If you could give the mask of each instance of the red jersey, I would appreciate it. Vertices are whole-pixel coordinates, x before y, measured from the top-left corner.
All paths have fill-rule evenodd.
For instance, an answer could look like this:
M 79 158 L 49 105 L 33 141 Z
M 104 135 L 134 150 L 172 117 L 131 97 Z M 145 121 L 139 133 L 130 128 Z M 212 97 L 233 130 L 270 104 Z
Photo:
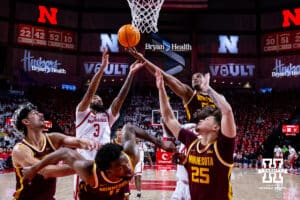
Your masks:
M 213 107 L 214 108 L 216 107 L 212 99 L 212 98 L 207 95 L 202 94 L 198 94 L 196 93 L 198 92 L 194 91 L 193 95 L 190 99 L 184 106 L 186 113 L 188 121 L 190 121 L 192 117 L 193 114 L 199 109 L 201 109 L 207 106 Z
M 38 174 L 34 177 L 30 185 L 25 181 L 25 183 L 22 177 L 22 168 L 19 168 L 15 167 L 16 181 L 16 191 L 14 194 L 14 200 L 52 200 L 56 199 L 54 197 L 56 189 L 56 178 L 52 178 L 44 179 L 43 175 Z M 44 142 L 43 149 L 39 150 L 24 139 L 23 140 L 22 142 L 17 144 L 18 145 L 24 145 L 28 147 L 32 152 L 34 157 L 40 160 L 47 155 L 56 150 L 55 149 L 55 148 L 52 144 L 47 134 L 44 138 Z
M 124 196 L 129 195 L 130 191 L 129 186 L 130 179 L 121 179 L 118 181 L 114 182 L 108 179 L 103 171 L 101 171 L 97 168 L 95 163 L 94 162 L 93 168 L 93 172 L 95 180 L 96 186 L 93 187 L 83 181 L 80 182 L 79 187 L 79 199 L 82 200 L 90 200 L 94 199 L 109 200 L 124 200 Z
M 188 172 L 190 192 L 192 200 L 232 200 L 232 189 L 230 181 L 231 172 L 233 165 L 234 138 L 229 138 L 221 134 L 220 134 L 216 140 L 204 146 L 201 143 L 201 139 L 198 139 L 194 134 L 194 133 L 184 129 L 181 129 L 179 135 L 179 140 L 188 147 L 187 156 L 184 165 Z

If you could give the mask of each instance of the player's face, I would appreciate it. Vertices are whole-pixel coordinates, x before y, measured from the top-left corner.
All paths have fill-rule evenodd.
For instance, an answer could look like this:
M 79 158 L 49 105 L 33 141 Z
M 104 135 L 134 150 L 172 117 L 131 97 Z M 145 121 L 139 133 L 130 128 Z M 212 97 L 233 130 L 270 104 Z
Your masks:
M 90 105 L 90 108 L 98 112 L 104 112 L 105 110 L 104 105 L 103 107 L 103 102 L 101 97 L 97 95 L 94 95 L 92 98 Z
M 197 125 L 197 130 L 199 134 L 203 134 L 209 132 L 215 131 L 219 129 L 219 127 L 215 120 L 215 117 L 213 116 L 209 116 L 202 120 L 199 120 L 198 124 Z
M 116 178 L 123 178 L 128 179 L 132 178 L 134 174 L 133 169 L 130 162 L 127 157 L 123 154 L 121 154 L 120 158 L 117 160 L 111 163 L 111 166 L 109 170 L 112 176 L 114 176 Z
M 34 128 L 38 127 L 39 128 L 44 128 L 45 124 L 44 119 L 44 115 L 36 110 L 31 110 L 28 114 L 28 115 L 24 122 L 26 123 L 28 127 Z
M 192 76 L 192 86 L 195 90 L 200 91 L 201 89 L 202 79 L 203 81 L 204 76 L 200 73 L 194 73 Z

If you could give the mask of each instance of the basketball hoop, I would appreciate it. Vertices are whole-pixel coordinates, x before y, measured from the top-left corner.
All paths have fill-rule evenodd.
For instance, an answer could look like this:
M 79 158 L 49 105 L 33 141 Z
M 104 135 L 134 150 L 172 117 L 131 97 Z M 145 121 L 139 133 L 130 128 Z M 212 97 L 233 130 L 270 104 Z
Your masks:
M 158 19 L 160 10 L 164 0 L 127 0 L 128 3 L 131 10 L 132 20 L 132 25 L 138 28 L 140 32 L 145 33 L 156 32 L 158 31 L 157 26 Z

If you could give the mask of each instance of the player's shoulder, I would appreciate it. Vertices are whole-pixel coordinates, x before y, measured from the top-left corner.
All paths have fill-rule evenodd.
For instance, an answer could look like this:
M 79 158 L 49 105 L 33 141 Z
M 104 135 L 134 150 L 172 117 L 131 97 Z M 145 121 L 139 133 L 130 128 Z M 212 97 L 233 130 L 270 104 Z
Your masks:
M 16 157 L 22 156 L 29 153 L 29 154 L 33 154 L 32 150 L 26 145 L 20 142 L 18 142 L 14 147 L 12 151 L 12 158 L 14 159 Z

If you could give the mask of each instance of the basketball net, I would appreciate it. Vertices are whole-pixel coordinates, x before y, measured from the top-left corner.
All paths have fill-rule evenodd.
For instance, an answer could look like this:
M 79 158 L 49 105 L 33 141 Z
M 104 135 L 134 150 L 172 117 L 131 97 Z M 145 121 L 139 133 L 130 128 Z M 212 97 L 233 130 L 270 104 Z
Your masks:
M 159 17 L 159 13 L 164 0 L 127 0 L 128 3 L 131 10 L 132 20 L 132 25 L 138 28 L 141 33 L 148 33 L 152 32 L 155 33 L 158 31 L 157 26 L 158 19 Z

